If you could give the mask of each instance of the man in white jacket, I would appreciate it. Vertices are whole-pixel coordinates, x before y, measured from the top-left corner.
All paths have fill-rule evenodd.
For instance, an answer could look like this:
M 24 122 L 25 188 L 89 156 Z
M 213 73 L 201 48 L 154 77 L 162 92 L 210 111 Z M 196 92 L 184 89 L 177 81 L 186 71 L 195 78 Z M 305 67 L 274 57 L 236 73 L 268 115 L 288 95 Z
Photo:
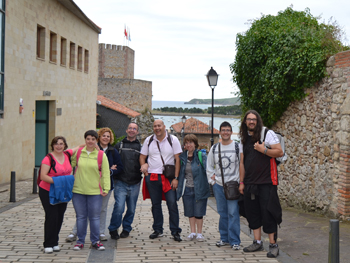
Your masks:
M 239 182 L 239 173 L 238 144 L 231 139 L 232 132 L 232 128 L 231 124 L 227 122 L 223 122 L 220 126 L 220 134 L 222 141 L 212 146 L 207 159 L 207 175 L 208 181 L 213 187 L 214 196 L 216 197 L 217 210 L 220 216 L 219 223 L 220 240 L 215 244 L 219 247 L 227 245 L 231 246 L 233 250 L 240 250 L 240 221 L 238 200 L 226 200 L 222 183 L 222 178 L 219 160 L 219 145 L 221 149 L 222 167 L 224 175 L 224 182 L 233 181 Z

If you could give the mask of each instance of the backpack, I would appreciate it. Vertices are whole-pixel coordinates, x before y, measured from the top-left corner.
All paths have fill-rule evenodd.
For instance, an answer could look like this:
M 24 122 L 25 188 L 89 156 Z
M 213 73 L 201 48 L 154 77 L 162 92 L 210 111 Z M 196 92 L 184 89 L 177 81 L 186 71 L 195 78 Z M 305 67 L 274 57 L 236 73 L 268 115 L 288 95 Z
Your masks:
M 288 157 L 285 150 L 285 142 L 284 137 L 281 133 L 275 132 L 275 133 L 277 136 L 283 152 L 283 155 L 284 156 L 275 158 L 277 166 L 278 166 L 286 161 Z M 264 142 L 266 137 L 266 135 L 269 130 L 267 127 L 263 127 L 261 134 L 261 142 Z
M 97 163 L 98 161 L 98 168 L 100 176 L 100 177 L 102 176 L 101 171 L 102 164 L 104 151 L 100 150 L 98 152 Z M 77 152 L 76 159 L 76 167 L 75 174 L 78 167 L 78 163 L 83 147 L 81 148 L 79 148 Z
M 198 153 L 198 157 L 201 164 L 205 171 L 207 169 L 204 167 L 202 153 L 199 149 Z M 181 163 L 183 163 L 182 160 Z
M 169 134 L 167 134 L 167 139 L 171 147 L 172 147 L 172 142 Z M 149 146 L 153 140 L 154 138 L 153 137 L 155 136 L 152 135 L 149 141 L 148 146 L 149 148 Z
M 49 153 L 45 156 L 49 158 L 50 162 L 50 168 L 48 172 L 49 173 L 52 168 L 56 174 L 57 172 L 55 168 L 56 162 L 54 158 L 51 153 Z M 38 172 L 37 181 L 37 183 L 38 187 L 41 181 L 42 181 L 40 176 L 41 174 L 41 165 Z M 71 162 L 71 155 L 68 151 L 64 151 L 64 155 L 65 154 L 68 156 L 70 164 Z

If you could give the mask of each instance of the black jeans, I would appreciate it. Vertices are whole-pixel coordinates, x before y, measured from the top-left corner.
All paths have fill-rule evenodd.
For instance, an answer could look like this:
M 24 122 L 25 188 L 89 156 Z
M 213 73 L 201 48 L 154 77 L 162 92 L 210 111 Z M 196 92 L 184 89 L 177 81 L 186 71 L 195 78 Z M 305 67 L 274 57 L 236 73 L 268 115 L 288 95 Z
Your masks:
M 39 196 L 43 207 L 45 212 L 44 236 L 44 242 L 43 244 L 44 248 L 49 247 L 58 246 L 59 234 L 63 221 L 65 212 L 67 207 L 67 203 L 63 203 L 55 205 L 51 205 L 49 201 L 49 191 L 46 190 L 39 187 Z

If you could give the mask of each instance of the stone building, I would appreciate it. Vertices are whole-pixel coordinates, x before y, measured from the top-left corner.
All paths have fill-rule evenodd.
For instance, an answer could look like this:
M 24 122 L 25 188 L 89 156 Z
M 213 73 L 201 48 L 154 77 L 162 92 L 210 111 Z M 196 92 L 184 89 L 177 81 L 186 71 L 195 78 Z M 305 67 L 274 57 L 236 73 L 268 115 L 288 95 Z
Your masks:
M 152 109 L 152 82 L 142 80 L 134 79 L 134 50 L 133 50 L 126 46 L 121 46 L 106 44 L 99 44 L 99 69 L 98 90 L 98 94 L 106 97 L 112 100 L 136 111 L 141 112 Z
M 184 124 L 181 122 L 171 125 L 170 129 L 172 133 L 173 134 L 177 136 L 181 143 L 181 138 L 187 135 L 188 134 L 192 134 L 196 135 L 199 144 L 201 148 L 205 149 L 208 151 L 210 150 L 211 142 L 210 143 L 211 135 L 211 128 L 206 124 L 199 120 L 195 118 L 192 117 L 188 119 L 187 118 L 185 123 Z M 219 132 L 218 130 L 214 128 L 213 131 L 214 137 L 213 135 L 214 140 L 214 144 L 215 143 L 219 142 Z M 184 129 L 183 134 L 182 131 L 183 127 Z
M 318 211 L 322 213 L 350 217 L 350 86 L 350 50 L 336 54 L 327 61 L 327 71 L 329 76 L 305 91 L 307 95 L 303 100 L 293 102 L 273 128 L 274 130 L 282 133 L 286 139 L 286 150 L 289 157 L 285 164 L 280 165 L 279 174 L 280 185 L 279 190 L 280 198 L 290 205 L 304 208 L 311 211 Z
M 98 40 L 101 29 L 88 18 L 72 0 L 13 0 L 9 1 L 0 1 L 1 30 L 0 39 L 1 58 L 0 111 L 0 183 L 9 182 L 11 171 L 15 171 L 17 180 L 33 177 L 33 167 L 40 165 L 41 161 L 48 151 L 51 151 L 49 144 L 54 136 L 61 135 L 65 136 L 69 146 L 75 146 L 84 142 L 83 133 L 89 129 L 96 129 L 96 104 L 98 73 Z

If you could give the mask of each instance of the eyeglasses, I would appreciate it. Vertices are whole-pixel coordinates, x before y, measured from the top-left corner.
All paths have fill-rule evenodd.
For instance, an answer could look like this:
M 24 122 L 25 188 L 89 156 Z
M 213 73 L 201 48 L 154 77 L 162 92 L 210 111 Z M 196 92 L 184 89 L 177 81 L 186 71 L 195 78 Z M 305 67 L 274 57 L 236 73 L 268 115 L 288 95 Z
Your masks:
M 257 121 L 256 117 L 255 119 L 247 118 L 247 122 L 257 122 Z
M 137 128 L 129 127 L 128 130 L 132 130 L 137 131 Z
M 232 130 L 230 129 L 221 129 L 221 132 L 232 132 Z

